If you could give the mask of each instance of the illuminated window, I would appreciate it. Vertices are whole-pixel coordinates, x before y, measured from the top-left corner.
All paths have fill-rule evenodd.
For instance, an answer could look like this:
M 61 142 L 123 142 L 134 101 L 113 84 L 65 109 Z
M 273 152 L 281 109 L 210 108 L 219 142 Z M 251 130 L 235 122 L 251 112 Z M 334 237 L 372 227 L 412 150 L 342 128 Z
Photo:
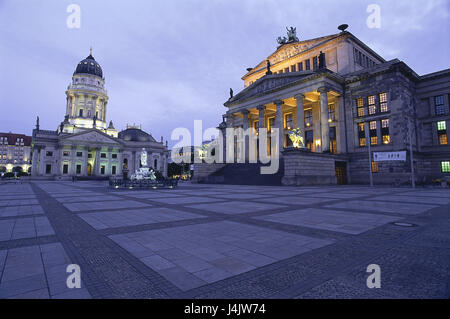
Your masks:
M 446 122 L 444 121 L 439 121 L 441 122 L 437 122 L 437 130 L 440 131 L 445 131 L 446 129 Z
M 361 117 L 365 115 L 364 108 L 364 102 L 363 98 L 358 98 L 356 102 L 357 104 L 357 112 L 359 117 Z
M 444 97 L 441 95 L 442 96 L 437 96 L 434 98 L 435 106 L 435 111 L 436 115 L 444 115 L 445 113 L 444 101 Z
M 333 104 L 329 104 L 328 107 L 328 121 L 331 122 L 335 120 L 335 105 Z
M 380 111 L 383 112 L 387 112 L 388 110 L 387 97 L 387 93 L 381 93 L 379 94 L 380 106 Z
M 377 173 L 378 171 L 378 163 L 373 161 L 372 162 L 372 171 L 373 173 Z
M 285 129 L 288 129 L 289 130 L 293 128 L 293 116 L 291 112 L 290 114 L 286 114 L 285 117 Z
M 271 132 L 271 130 L 274 125 L 275 121 L 275 117 L 272 117 L 268 119 L 268 131 Z
M 370 140 L 371 145 L 377 145 L 378 141 L 377 136 L 372 136 L 371 135 Z
M 382 119 L 381 122 L 382 144 L 390 144 L 391 140 L 390 138 L 389 127 L 389 119 Z
M 447 139 L 447 135 L 445 134 L 439 134 L 439 144 L 442 145 L 447 145 L 448 143 Z
M 376 121 L 371 121 L 369 122 L 370 130 L 375 130 L 377 129 L 376 125 Z
M 365 147 L 366 145 L 366 139 L 364 138 L 359 138 L 359 146 L 361 147 Z
M 312 111 L 313 110 L 306 110 L 305 113 L 305 124 L 308 128 L 309 127 L 313 124 Z
M 450 173 L 450 161 L 445 161 L 441 162 L 441 169 L 442 173 Z
M 369 114 L 372 115 L 376 113 L 375 96 L 369 96 L 368 99 L 368 104 Z

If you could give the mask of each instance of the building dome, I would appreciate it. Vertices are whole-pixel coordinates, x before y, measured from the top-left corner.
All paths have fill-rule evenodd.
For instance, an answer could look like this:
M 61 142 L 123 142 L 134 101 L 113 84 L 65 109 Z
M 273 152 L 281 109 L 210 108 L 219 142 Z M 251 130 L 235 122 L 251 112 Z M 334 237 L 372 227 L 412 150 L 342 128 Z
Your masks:
M 103 78 L 103 74 L 102 69 L 99 64 L 95 60 L 91 53 L 87 58 L 79 62 L 75 71 L 74 74 L 89 74 L 98 76 L 102 78 Z
M 142 142 L 156 142 L 154 138 L 149 134 L 137 128 L 129 128 L 120 132 L 119 133 L 119 138 L 125 141 Z

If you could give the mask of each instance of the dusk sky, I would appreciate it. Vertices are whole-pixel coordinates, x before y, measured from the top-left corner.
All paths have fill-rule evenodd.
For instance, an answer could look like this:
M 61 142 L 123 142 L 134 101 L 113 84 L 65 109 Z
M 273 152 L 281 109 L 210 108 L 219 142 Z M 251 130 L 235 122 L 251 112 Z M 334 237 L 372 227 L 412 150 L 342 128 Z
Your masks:
M 223 104 L 228 98 L 230 86 L 237 94 L 243 87 L 242 77 L 247 67 L 253 67 L 276 50 L 276 37 L 286 35 L 286 26 L 297 26 L 297 36 L 302 40 L 338 33 L 337 26 L 343 23 L 349 24 L 348 30 L 387 60 L 397 58 L 403 61 L 420 75 L 449 68 L 450 28 L 450 0 L 411 1 L 365 1 L 355 0 L 335 1 L 203 0 L 128 1 L 72 0 L 0 0 L 0 105 L 1 109 L 0 132 L 13 132 L 31 135 L 36 116 L 40 116 L 41 129 L 55 130 L 64 117 L 66 100 L 65 93 L 78 62 L 89 55 L 89 47 L 93 46 L 93 55 L 102 67 L 109 97 L 107 120 L 113 120 L 116 129 L 121 130 L 129 123 L 140 124 L 158 140 L 163 136 L 165 140 L 170 138 L 171 131 L 177 127 L 192 128 L 194 119 L 203 120 L 204 129 L 217 126 L 226 110 Z M 369 28 L 365 22 L 369 14 L 365 11 L 369 4 L 378 4 L 381 9 L 381 28 Z M 68 29 L 66 22 L 69 15 L 66 11 L 69 4 L 78 4 L 81 9 L 81 28 Z

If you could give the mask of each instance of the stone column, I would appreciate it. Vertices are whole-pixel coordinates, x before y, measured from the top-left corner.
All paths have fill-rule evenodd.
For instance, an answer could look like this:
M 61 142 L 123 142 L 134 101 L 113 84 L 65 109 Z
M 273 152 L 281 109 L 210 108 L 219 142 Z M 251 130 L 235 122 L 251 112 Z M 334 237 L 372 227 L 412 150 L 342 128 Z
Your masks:
M 262 143 L 262 142 L 260 138 L 262 129 L 266 129 L 265 112 L 266 106 L 264 105 L 258 105 L 257 108 L 259 113 L 258 114 L 258 134 L 259 132 L 258 141 L 259 149 L 260 149 L 264 146 L 260 144 Z M 259 150 L 257 156 L 259 157 Z M 267 144 L 267 140 L 263 142 L 266 142 Z
M 300 129 L 301 131 L 301 135 L 303 139 L 304 143 L 305 141 L 305 133 L 304 114 L 304 108 L 303 101 L 304 95 L 302 94 L 299 94 L 294 96 L 295 100 L 296 98 L 297 105 L 296 110 L 297 114 L 296 121 L 296 127 Z
M 136 168 L 135 169 L 136 161 L 136 151 L 132 151 L 131 161 L 128 162 L 129 172 L 130 176 L 135 172 Z
M 38 174 L 38 154 L 39 150 L 38 147 L 35 146 L 33 149 L 32 160 L 32 174 L 30 175 L 37 176 Z
M 248 162 L 249 158 L 249 136 L 246 134 L 249 128 L 249 112 L 248 110 L 244 110 L 242 111 L 243 119 L 243 139 L 242 141 L 243 145 L 242 149 L 245 155 L 245 161 Z
M 284 148 L 284 131 L 283 118 L 283 114 L 282 107 L 284 103 L 282 100 L 277 100 L 273 102 L 276 106 L 276 114 L 275 125 L 279 130 L 279 142 L 278 140 L 279 146 L 279 153 L 281 156 L 281 152 Z
M 107 106 L 107 102 L 105 99 L 104 102 L 102 104 L 103 113 L 102 116 L 104 118 L 101 120 L 106 122 L 106 118 Z
M 317 90 L 320 94 L 320 111 L 321 137 L 321 144 L 322 152 L 329 152 L 330 150 L 329 128 L 328 117 L 328 99 L 327 94 L 328 90 L 323 87 Z
M 96 150 L 95 161 L 93 171 L 94 174 L 92 175 L 100 175 L 100 170 L 99 172 L 100 164 L 99 166 L 101 149 L 100 147 L 96 147 L 95 152 Z
M 264 128 L 266 128 L 265 117 L 265 105 L 259 105 L 258 107 L 257 105 L 258 112 L 259 110 L 258 117 L 258 130 Z
M 76 145 L 72 145 L 71 147 L 70 158 L 70 164 L 69 169 L 70 167 L 69 175 L 73 176 L 76 175 L 76 167 L 77 163 L 76 158 Z
M 74 98 L 72 102 L 73 104 L 72 113 L 73 117 L 78 117 L 79 113 L 79 95 L 75 93 Z
M 88 95 L 86 94 L 84 94 L 84 106 L 83 117 L 87 117 L 88 111 L 87 107 L 87 103 Z
M 84 164 L 82 168 L 82 172 L 84 176 L 88 176 L 88 170 L 89 158 L 88 156 L 89 152 L 89 148 L 88 146 L 84 146 L 83 149 L 83 155 L 84 161 L 83 159 Z
M 71 114 L 70 111 L 69 102 L 70 104 L 70 96 L 66 96 L 66 115 L 70 115 Z
M 340 153 L 345 153 L 346 149 L 346 144 L 347 142 L 345 138 L 345 118 L 343 100 L 343 96 L 341 95 L 336 99 L 337 103 L 337 107 L 335 107 L 335 114 L 337 119 L 336 132 L 337 137 L 336 138 L 337 148 L 337 152 Z
M 118 154 L 117 159 L 118 157 L 117 171 L 116 175 L 122 176 L 120 175 L 122 175 L 123 163 L 123 152 L 120 148 L 118 151 Z

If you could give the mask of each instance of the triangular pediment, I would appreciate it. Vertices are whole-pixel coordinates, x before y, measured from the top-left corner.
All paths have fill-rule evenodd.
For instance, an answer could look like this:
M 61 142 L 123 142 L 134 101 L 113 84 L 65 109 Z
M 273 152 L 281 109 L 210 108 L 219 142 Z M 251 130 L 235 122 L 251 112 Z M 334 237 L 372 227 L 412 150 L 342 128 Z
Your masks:
M 308 50 L 332 39 L 337 37 L 339 34 L 334 34 L 328 36 L 302 41 L 287 43 L 282 45 L 277 48 L 277 50 L 261 62 L 244 76 L 245 77 L 250 74 L 261 69 L 266 68 L 267 60 L 269 60 L 272 66 L 279 62 L 288 59 Z
M 87 130 L 89 131 L 72 134 L 62 137 L 63 140 L 68 141 L 74 141 L 87 142 L 96 143 L 117 144 L 121 144 L 115 138 L 111 137 L 104 133 L 97 130 Z

